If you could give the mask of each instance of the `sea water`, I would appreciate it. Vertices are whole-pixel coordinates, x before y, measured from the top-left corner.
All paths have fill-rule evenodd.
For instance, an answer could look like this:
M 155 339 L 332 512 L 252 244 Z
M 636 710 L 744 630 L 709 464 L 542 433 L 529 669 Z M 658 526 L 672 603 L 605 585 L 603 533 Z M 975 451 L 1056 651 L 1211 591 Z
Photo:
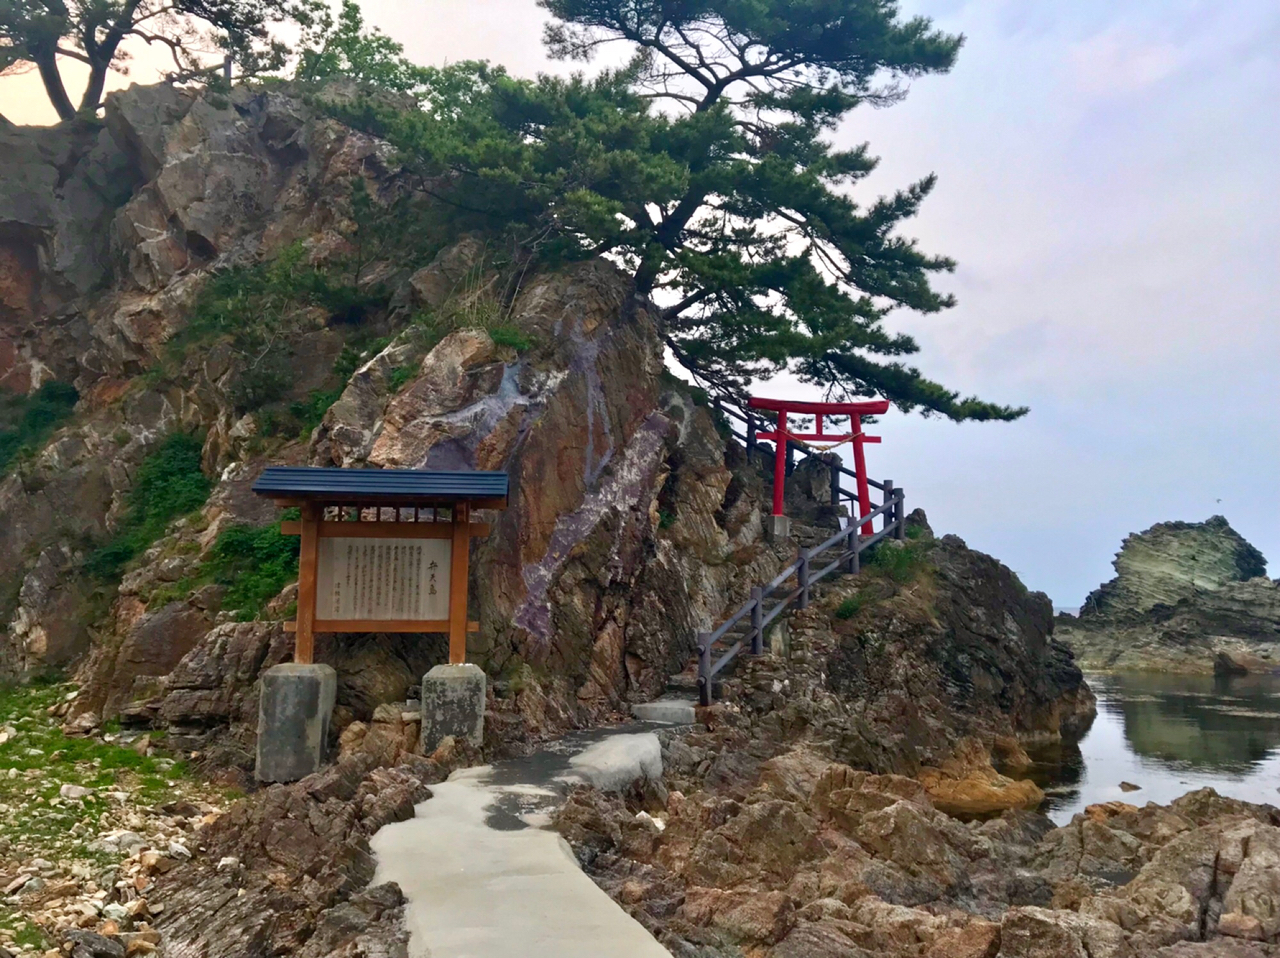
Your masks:
M 1117 800 L 1139 805 L 1152 801 L 1163 805 L 1189 791 L 1209 786 L 1225 795 L 1249 801 L 1280 805 L 1280 675 L 1228 677 L 1129 673 L 1086 676 L 1097 697 L 1098 717 L 1080 741 L 1037 750 L 1031 757 L 1037 762 L 1030 774 L 1047 792 L 1042 810 L 1060 825 L 1090 804 Z M 1139 786 L 1137 790 L 1125 790 L 1120 783 Z

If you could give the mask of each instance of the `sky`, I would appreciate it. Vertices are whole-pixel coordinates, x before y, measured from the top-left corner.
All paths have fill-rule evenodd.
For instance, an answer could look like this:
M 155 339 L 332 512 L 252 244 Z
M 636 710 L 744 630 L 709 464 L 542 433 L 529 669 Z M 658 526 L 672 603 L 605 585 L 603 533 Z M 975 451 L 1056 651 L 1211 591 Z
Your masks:
M 960 264 L 938 283 L 960 301 L 942 316 L 899 316 L 893 322 L 919 339 L 921 370 L 963 393 L 1032 409 L 1019 423 L 959 424 L 890 412 L 877 427 L 884 444 L 869 449 L 869 471 L 905 487 L 908 507 L 922 506 L 938 534 L 952 532 L 1002 560 L 1060 607 L 1073 607 L 1112 573 L 1110 563 L 1124 536 L 1164 520 L 1200 521 L 1218 512 L 1271 559 L 1270 575 L 1280 576 L 1280 360 L 1280 4 L 1262 0 L 901 0 L 904 13 L 925 15 L 968 39 L 953 72 L 915 82 L 906 101 L 889 109 L 856 111 L 836 134 L 841 146 L 868 141 L 883 163 L 858 195 L 868 201 L 934 172 L 940 177 L 935 193 L 902 232 Z M 487 58 L 523 75 L 567 67 L 547 61 L 538 42 L 544 15 L 532 0 L 363 0 L 367 19 L 398 39 L 421 64 Z M 0 79 L 0 111 L 16 122 L 43 122 L 48 113 L 34 76 Z M 810 391 L 784 377 L 758 387 L 759 395 L 803 397 Z M 148 80 L 156 60 L 143 49 L 133 63 L 133 79 Z

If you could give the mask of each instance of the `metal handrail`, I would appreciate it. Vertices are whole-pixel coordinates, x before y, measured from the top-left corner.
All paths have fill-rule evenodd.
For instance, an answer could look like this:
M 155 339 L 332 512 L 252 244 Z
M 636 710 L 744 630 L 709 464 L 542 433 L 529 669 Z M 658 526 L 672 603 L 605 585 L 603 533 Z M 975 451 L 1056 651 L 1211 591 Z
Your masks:
M 892 498 L 864 516 L 852 517 L 848 526 L 814 548 L 800 550 L 799 558 L 762 587 L 753 588 L 751 597 L 714 631 L 700 634 L 698 648 L 698 684 L 700 705 L 711 705 L 714 678 L 745 650 L 750 654 L 759 654 L 764 650 L 764 631 L 795 601 L 802 610 L 808 606 L 812 586 L 843 566 L 852 575 L 861 570 L 861 554 L 892 533 L 900 541 L 905 539 L 905 491 L 887 481 L 881 485 Z M 750 631 L 736 642 L 717 660 L 713 661 L 713 647 L 728 631 L 748 615 L 752 617 Z M 764 600 L 794 576 L 798 586 L 781 598 L 771 610 L 764 612 Z M 812 561 L 838 547 L 840 551 L 834 560 L 815 573 L 810 572 Z M 883 528 L 871 535 L 865 536 L 858 531 L 869 522 L 883 516 Z

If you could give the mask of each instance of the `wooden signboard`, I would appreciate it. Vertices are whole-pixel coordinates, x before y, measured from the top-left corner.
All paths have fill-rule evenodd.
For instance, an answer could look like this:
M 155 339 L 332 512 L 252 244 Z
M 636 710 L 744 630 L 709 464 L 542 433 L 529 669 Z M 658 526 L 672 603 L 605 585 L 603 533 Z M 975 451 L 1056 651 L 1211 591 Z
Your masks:
M 316 600 L 317 621 L 447 621 L 449 617 L 449 589 L 452 542 L 448 539 L 326 537 L 321 534 L 318 549 Z
M 479 627 L 467 620 L 469 546 L 471 538 L 489 535 L 489 525 L 470 521 L 472 508 L 503 509 L 507 505 L 508 479 L 505 473 L 492 472 L 356 469 L 281 466 L 266 468 L 252 487 L 257 494 L 270 498 L 280 507 L 298 507 L 301 519 L 280 524 L 283 534 L 300 536 L 297 620 L 285 628 L 296 633 L 295 662 L 312 663 L 315 633 L 331 632 L 449 633 L 450 662 L 465 663 L 466 633 Z
M 285 625 L 296 631 L 295 661 L 311 662 L 314 650 L 314 634 L 329 632 L 447 632 L 450 637 L 450 662 L 465 662 L 470 537 L 489 535 L 489 525 L 470 522 L 468 503 L 454 505 L 448 521 L 324 521 L 322 507 L 306 502 L 301 507 L 302 521 L 282 523 L 282 533 L 301 536 L 297 622 Z

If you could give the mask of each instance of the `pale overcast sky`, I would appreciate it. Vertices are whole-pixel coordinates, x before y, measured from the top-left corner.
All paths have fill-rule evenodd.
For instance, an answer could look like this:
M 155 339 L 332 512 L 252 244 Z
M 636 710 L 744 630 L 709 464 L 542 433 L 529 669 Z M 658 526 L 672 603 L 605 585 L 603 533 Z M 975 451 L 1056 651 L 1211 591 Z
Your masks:
M 953 388 L 1033 409 L 1021 423 L 959 425 L 891 414 L 878 426 L 885 443 L 870 450 L 871 471 L 905 486 L 910 506 L 924 506 L 938 532 L 954 532 L 1003 560 L 1060 606 L 1073 606 L 1111 573 L 1109 562 L 1124 535 L 1166 519 L 1200 520 L 1219 512 L 1272 559 L 1271 575 L 1280 575 L 1280 208 L 1280 4 L 1267 0 L 903 0 L 905 12 L 925 14 L 969 39 L 953 74 L 917 82 L 906 102 L 889 110 L 857 112 L 839 135 L 842 144 L 868 140 L 883 162 L 867 193 L 884 192 L 936 171 L 940 186 L 907 232 L 960 262 L 956 274 L 943 280 L 961 304 L 941 317 L 901 319 L 923 346 L 918 365 Z M 550 67 L 538 45 L 543 16 L 532 0 L 363 0 L 368 18 L 399 40 L 419 63 L 485 57 L 526 75 Z M 36 120 L 44 104 L 28 78 L 0 81 L 0 110 L 14 120 Z M 778 396 L 798 390 L 779 381 L 759 389 Z

